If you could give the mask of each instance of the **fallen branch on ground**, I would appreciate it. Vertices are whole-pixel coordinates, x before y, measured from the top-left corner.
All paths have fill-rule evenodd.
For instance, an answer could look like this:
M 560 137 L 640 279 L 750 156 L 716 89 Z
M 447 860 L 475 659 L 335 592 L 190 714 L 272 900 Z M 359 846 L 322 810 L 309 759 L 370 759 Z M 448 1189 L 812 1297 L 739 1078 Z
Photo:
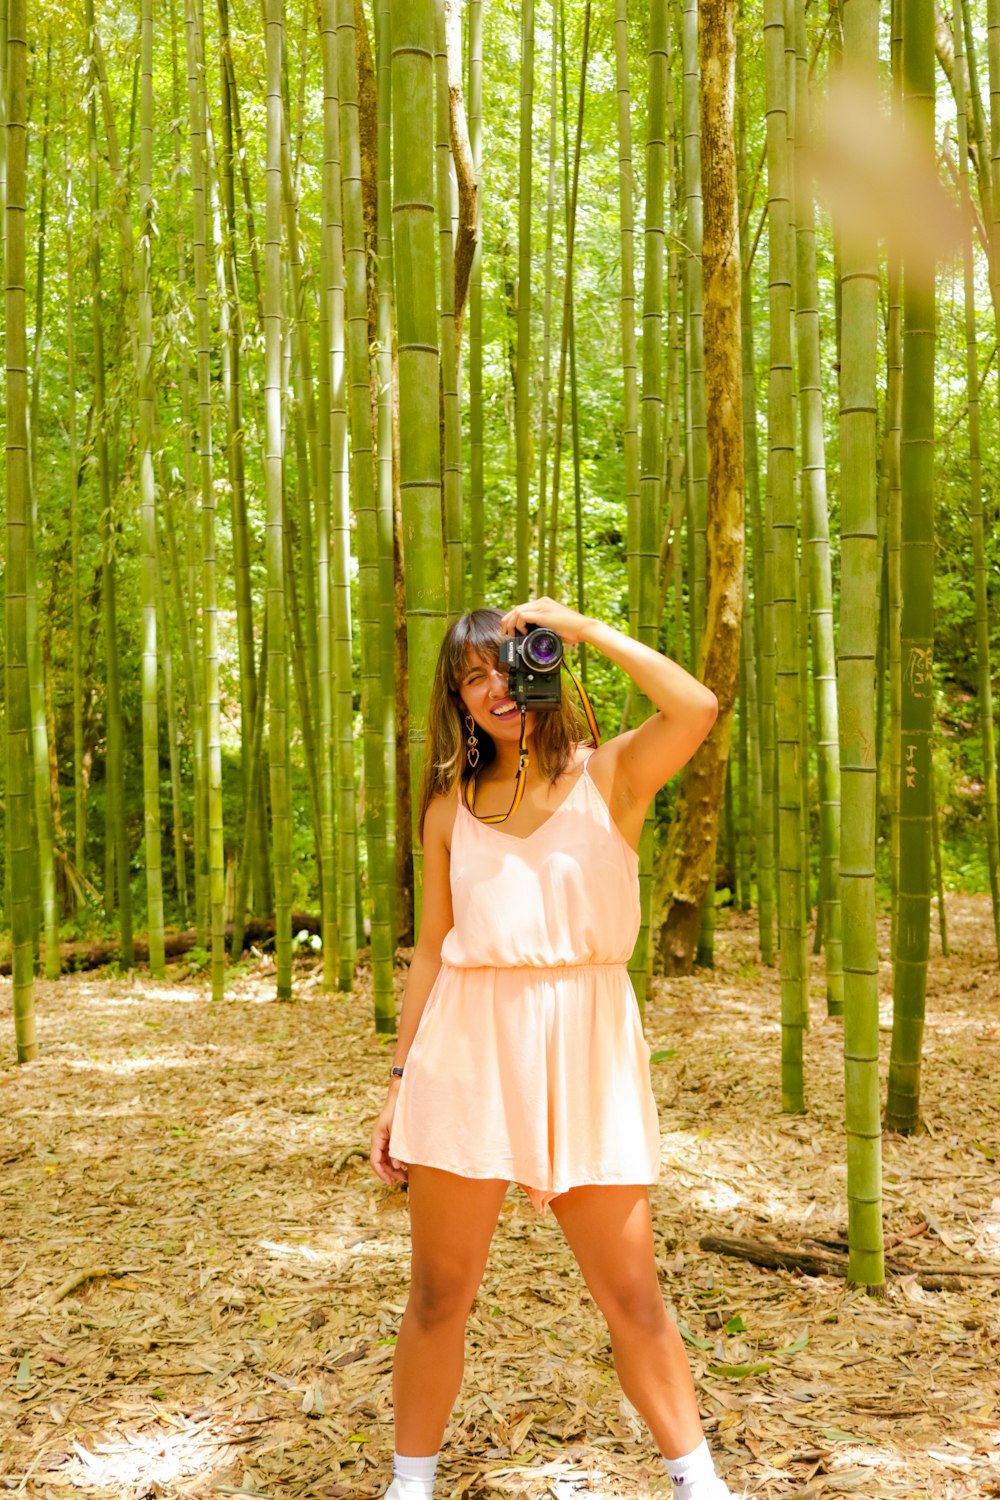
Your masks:
M 848 1273 L 848 1257 L 846 1252 L 817 1250 L 801 1251 L 780 1243 L 709 1234 L 699 1239 L 699 1247 L 704 1250 L 748 1261 L 763 1268 L 799 1271 L 812 1276 L 828 1275 L 846 1278 Z M 955 1267 L 921 1266 L 888 1258 L 885 1263 L 887 1277 L 915 1277 L 919 1285 L 926 1290 L 947 1290 L 953 1288 L 957 1279 L 1000 1276 L 1000 1267 Z
M 122 962 L 119 941 L 108 940 L 89 943 L 69 943 L 60 946 L 62 972 L 75 972 L 99 968 L 114 962 Z M 168 962 L 185 958 L 197 945 L 197 935 L 193 928 L 185 931 L 166 933 L 164 943 L 165 957 Z M 275 934 L 274 918 L 247 920 L 244 930 L 243 949 L 271 941 Z M 320 934 L 320 916 L 296 910 L 291 914 L 292 935 L 305 931 L 312 935 Z M 148 942 L 138 936 L 134 942 L 134 960 L 136 965 L 148 963 Z M 0 975 L 11 975 L 11 958 L 8 950 L 0 960 Z M 227 950 L 232 936 L 232 923 L 226 927 Z M 40 964 L 44 966 L 45 951 L 44 942 L 41 946 Z

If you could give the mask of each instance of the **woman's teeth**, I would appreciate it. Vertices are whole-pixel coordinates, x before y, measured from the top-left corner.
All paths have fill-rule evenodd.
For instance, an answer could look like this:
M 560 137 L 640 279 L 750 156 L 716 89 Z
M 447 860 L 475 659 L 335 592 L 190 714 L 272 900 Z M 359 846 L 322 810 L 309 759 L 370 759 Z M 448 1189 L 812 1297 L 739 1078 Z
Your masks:
M 490 715 L 498 717 L 509 717 L 517 713 L 516 705 L 509 703 L 506 705 L 502 705 L 492 710 Z

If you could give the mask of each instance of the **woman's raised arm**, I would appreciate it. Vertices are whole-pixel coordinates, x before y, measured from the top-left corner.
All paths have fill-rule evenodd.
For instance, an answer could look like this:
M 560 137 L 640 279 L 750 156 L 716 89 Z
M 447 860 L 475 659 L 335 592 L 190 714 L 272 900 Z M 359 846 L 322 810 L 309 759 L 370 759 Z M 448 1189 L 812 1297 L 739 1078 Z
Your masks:
M 654 795 L 690 758 L 709 733 L 719 712 L 715 694 L 671 659 L 604 623 L 583 615 L 546 597 L 517 606 L 504 616 L 501 628 L 506 635 L 534 624 L 554 630 L 567 645 L 584 644 L 597 650 L 628 673 L 638 690 L 653 703 L 658 712 L 634 730 L 619 735 L 601 747 L 593 765 L 603 764 L 617 804 L 641 806 L 643 812 Z

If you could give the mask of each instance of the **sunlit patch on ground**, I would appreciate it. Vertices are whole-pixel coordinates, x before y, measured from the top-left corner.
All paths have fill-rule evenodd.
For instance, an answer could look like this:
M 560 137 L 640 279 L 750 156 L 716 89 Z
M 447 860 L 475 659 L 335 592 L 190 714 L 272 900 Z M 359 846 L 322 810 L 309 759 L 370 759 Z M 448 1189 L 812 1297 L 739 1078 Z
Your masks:
M 373 1034 L 368 980 L 351 996 L 322 997 L 317 969 L 297 970 L 297 1003 L 275 1003 L 270 963 L 234 973 L 223 1004 L 211 1004 L 206 977 L 79 975 L 39 987 L 40 1064 L 17 1069 L 9 1016 L 0 1047 L 0 1489 L 36 1500 L 245 1495 L 290 1500 L 383 1495 L 392 1459 L 391 1376 L 394 1341 L 406 1303 L 409 1230 L 405 1195 L 382 1191 L 366 1166 L 370 1125 L 383 1100 L 388 1041 Z M 706 1232 L 833 1245 L 846 1229 L 841 1023 L 825 1018 L 822 960 L 811 959 L 812 1024 L 806 1039 L 806 1116 L 780 1115 L 778 974 L 757 962 L 753 918 L 723 914 L 715 972 L 656 984 L 645 1014 L 663 1137 L 661 1178 L 652 1193 L 663 1290 L 689 1347 L 709 1439 L 735 1492 L 776 1500 L 846 1495 L 865 1500 L 981 1500 L 1000 1489 L 1000 1275 L 972 1276 L 941 1293 L 919 1285 L 923 1269 L 996 1270 L 1000 1261 L 997 1104 L 1000 975 L 988 947 L 988 899 L 954 898 L 949 914 L 954 957 L 931 965 L 922 1134 L 884 1139 L 885 1224 L 891 1252 L 912 1267 L 877 1302 L 838 1279 L 767 1271 L 699 1249 Z M 665 1497 L 670 1491 L 658 1455 L 618 1388 L 605 1329 L 553 1218 L 539 1220 L 518 1188 L 506 1197 L 484 1281 L 470 1318 L 465 1380 L 446 1440 L 439 1488 L 445 1500 Z M 883 964 L 884 1022 L 891 1024 L 891 974 Z

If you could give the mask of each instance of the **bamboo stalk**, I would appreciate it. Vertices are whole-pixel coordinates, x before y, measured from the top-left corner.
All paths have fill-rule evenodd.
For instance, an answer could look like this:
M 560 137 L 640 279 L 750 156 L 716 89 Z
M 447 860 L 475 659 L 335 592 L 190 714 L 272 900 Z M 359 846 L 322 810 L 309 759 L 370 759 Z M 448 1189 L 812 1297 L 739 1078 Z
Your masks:
M 5 690 L 7 757 L 7 837 L 13 958 L 13 1009 L 18 1062 L 30 1062 L 39 1057 L 34 1006 L 33 948 L 37 914 L 31 905 L 31 721 L 27 655 L 27 534 L 29 517 L 27 348 L 25 306 L 25 241 L 27 100 L 26 95 L 27 19 L 25 0 L 10 0 L 8 16 L 7 136 L 5 223 L 6 445 Z

